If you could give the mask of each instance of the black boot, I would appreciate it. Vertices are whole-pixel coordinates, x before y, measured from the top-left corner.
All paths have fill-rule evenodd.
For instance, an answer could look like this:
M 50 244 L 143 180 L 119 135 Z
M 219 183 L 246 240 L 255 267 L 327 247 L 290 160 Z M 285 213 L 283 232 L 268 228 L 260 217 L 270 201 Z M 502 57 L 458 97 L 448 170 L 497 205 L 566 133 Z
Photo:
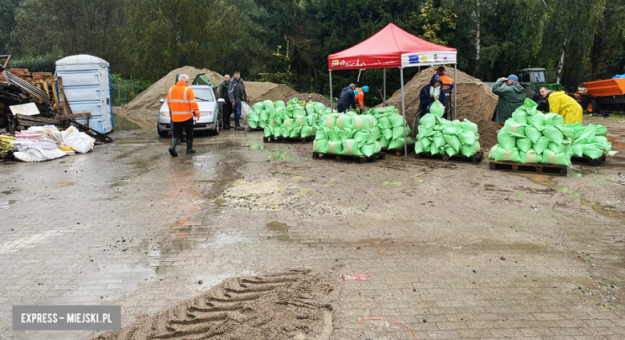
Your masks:
M 239 125 L 241 124 L 237 123 L 236 122 L 235 127 L 234 129 L 238 131 L 243 131 L 246 129 L 243 127 Z
M 230 120 L 229 118 L 223 121 L 224 125 L 223 128 L 226 129 L 230 129 L 234 128 L 230 125 Z
M 186 152 L 187 154 L 191 154 L 196 153 L 196 150 L 192 149 L 193 141 L 193 139 L 187 139 L 187 143 L 186 141 L 187 147 Z
M 176 151 L 176 147 L 178 143 L 178 138 L 172 138 L 169 150 L 170 155 L 173 157 L 177 157 L 178 155 Z

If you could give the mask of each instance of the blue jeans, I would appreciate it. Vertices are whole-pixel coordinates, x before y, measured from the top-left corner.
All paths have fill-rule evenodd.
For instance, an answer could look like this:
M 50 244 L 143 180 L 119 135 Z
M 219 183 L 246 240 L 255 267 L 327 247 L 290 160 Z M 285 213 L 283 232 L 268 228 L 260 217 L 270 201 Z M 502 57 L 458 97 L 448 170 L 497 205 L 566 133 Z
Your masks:
M 238 126 L 241 113 L 242 104 L 241 102 L 234 104 L 234 117 L 235 125 Z

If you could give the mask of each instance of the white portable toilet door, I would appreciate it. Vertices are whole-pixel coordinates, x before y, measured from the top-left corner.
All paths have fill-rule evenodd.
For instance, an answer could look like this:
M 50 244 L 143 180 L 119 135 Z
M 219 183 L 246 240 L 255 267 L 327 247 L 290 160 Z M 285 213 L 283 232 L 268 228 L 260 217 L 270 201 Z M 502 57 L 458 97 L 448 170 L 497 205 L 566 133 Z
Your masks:
M 104 131 L 110 131 L 113 129 L 112 124 L 112 118 L 110 98 L 110 91 L 109 66 L 99 65 L 99 70 L 98 74 L 100 87 L 100 92 L 99 90 L 101 106 L 100 104 L 102 122 L 102 126 L 104 129 Z

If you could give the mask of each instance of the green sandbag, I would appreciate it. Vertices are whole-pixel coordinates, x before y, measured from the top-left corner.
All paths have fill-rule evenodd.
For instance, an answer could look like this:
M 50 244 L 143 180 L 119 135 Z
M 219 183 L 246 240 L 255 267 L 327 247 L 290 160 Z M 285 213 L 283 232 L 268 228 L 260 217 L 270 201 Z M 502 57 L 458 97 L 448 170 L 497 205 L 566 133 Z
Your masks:
M 536 164 L 541 163 L 542 159 L 542 155 L 538 154 L 535 150 L 531 149 L 526 152 L 520 152 L 519 154 L 521 161 L 521 163 L 530 164 Z
M 403 121 L 403 116 L 394 114 L 389 116 L 388 117 L 388 118 L 390 122 L 393 127 L 399 127 L 403 125 L 404 119 Z M 422 118 L 423 120 L 423 117 Z M 433 124 L 432 125 L 433 127 Z
M 512 113 L 512 117 L 517 123 L 526 125 L 528 123 L 527 118 L 527 114 L 525 110 L 521 108 L 518 109 Z
M 281 127 L 274 127 L 272 128 L 273 136 L 277 138 L 279 137 L 282 137 L 282 134 Z
M 295 127 L 291 129 L 289 137 L 291 138 L 295 138 L 300 137 L 301 127 L 301 126 L 299 127 Z
M 270 118 L 268 122 L 268 126 L 274 127 L 278 126 L 277 121 L 276 123 L 276 118 Z
M 419 140 L 420 142 L 426 150 L 430 148 L 430 145 L 434 143 L 433 140 L 433 138 L 424 138 Z M 445 144 L 444 141 L 444 137 L 443 140 L 443 145 Z M 442 135 L 441 136 L 442 138 Z
M 264 110 L 262 111 L 261 111 L 260 115 L 260 119 L 265 120 L 267 120 L 269 117 L 269 112 L 265 110 Z
M 531 149 L 533 145 L 532 141 L 528 138 L 518 138 L 516 142 L 517 148 L 518 148 L 520 152 L 524 153 Z
M 534 143 L 536 143 L 541 136 L 542 138 L 542 134 L 536 127 L 532 126 L 527 126 L 525 129 L 525 136 L 526 136 Z
M 258 121 L 256 120 L 248 119 L 248 126 L 253 129 L 257 128 L 258 126 Z
M 343 114 L 338 117 L 336 121 L 336 126 L 341 129 L 349 128 L 354 129 L 353 116 L 345 114 Z
M 361 150 L 362 154 L 368 157 L 369 157 L 377 153 L 381 152 L 381 145 L 379 142 L 367 141 L 361 145 L 360 152 Z
M 456 151 L 460 150 L 461 146 L 461 143 L 458 137 L 449 135 L 443 135 L 444 138 L 448 145 L 455 149 Z
M 587 144 L 583 146 L 583 155 L 584 155 L 593 159 L 597 159 L 601 157 L 604 153 L 604 150 L 599 147 L 598 145 L 594 144 Z
M 359 142 L 354 139 L 349 139 L 344 141 L 343 142 L 343 149 L 345 154 L 348 155 L 361 156 L 363 155 L 361 151 L 360 152 Z
M 561 144 L 564 138 L 564 136 L 560 130 L 554 126 L 549 125 L 545 127 L 542 131 L 543 136 L 547 137 L 550 141 L 557 144 Z
M 360 116 L 355 116 L 353 119 L 353 127 L 356 129 L 364 129 L 368 130 L 374 127 L 375 120 L 373 116 L 369 115 L 358 115 Z
M 507 150 L 510 150 L 516 147 L 516 140 L 517 138 L 515 134 L 502 130 L 500 130 L 497 135 L 497 138 L 500 148 Z
M 604 136 L 596 136 L 593 138 L 593 142 L 602 145 L 607 145 L 609 143 L 606 137 Z
M 404 139 L 402 136 L 401 138 L 393 139 L 390 143 L 388 147 L 388 149 L 399 149 L 404 147 Z M 411 146 L 416 143 L 415 142 L 412 138 L 409 137 L 406 139 L 407 143 L 405 143 L 409 146 Z
M 256 102 L 258 103 L 253 104 L 252 109 L 256 114 L 260 114 L 260 112 L 264 109 L 264 105 L 263 102 Z
M 354 139 L 355 139 L 360 142 L 367 140 L 368 140 L 370 132 L 371 131 L 363 130 L 356 130 L 353 135 Z
M 260 119 L 260 114 L 253 111 L 250 111 L 248 114 L 248 120 L 256 120 L 256 121 Z
M 329 141 L 328 146 L 328 153 L 332 154 L 336 154 L 341 155 L 339 154 L 344 154 L 343 147 L 343 142 L 339 141 Z
M 286 106 L 284 101 L 280 100 L 276 101 L 274 101 L 274 107 L 277 109 L 281 108 L 285 108 Z
M 267 126 L 267 122 L 264 120 L 259 120 L 258 123 L 258 127 L 261 128 L 265 128 Z
M 545 125 L 558 126 L 563 126 L 563 116 L 553 113 L 547 113 L 545 116 Z
M 607 136 L 607 132 L 608 132 L 606 127 L 602 125 L 597 125 L 596 134 L 596 136 Z
M 298 107 L 291 111 L 291 116 L 294 118 L 302 116 L 305 116 L 305 112 L 303 111 L 301 107 Z
M 303 138 L 308 137 L 313 135 L 313 127 L 307 126 L 302 126 L 301 131 L 301 137 Z
M 494 151 L 494 157 L 495 161 L 509 161 L 518 163 L 522 163 L 519 155 L 519 150 L 516 148 L 509 150 L 502 149 L 501 147 L 497 147 Z
M 448 123 L 450 124 L 445 125 L 443 129 L 442 128 L 442 133 L 445 135 L 451 135 L 456 136 L 461 130 L 459 126 L 458 125 L 453 123 Z
M 294 129 L 291 127 L 283 126 L 280 128 L 281 132 L 281 136 L 286 138 L 289 137 L 290 137 L 291 130 Z
M 439 117 L 443 117 L 445 110 L 445 106 L 437 100 L 431 104 L 429 111 L 430 113 L 435 115 Z
M 451 145 L 447 145 L 445 148 L 445 153 L 450 157 L 452 157 L 458 154 L 459 152 L 459 150 L 454 149 Z
M 270 126 L 266 126 L 264 129 L 264 135 L 265 137 L 269 137 L 273 135 L 273 132 L 271 127 Z
M 544 126 L 545 124 L 545 116 L 543 113 L 539 112 L 537 112 L 537 113 L 527 119 L 529 125 L 539 128 Z
M 436 146 L 433 142 L 430 146 L 430 150 L 429 151 L 431 154 L 432 155 L 440 154 L 441 153 L 441 149 L 436 147 Z
M 328 129 L 330 128 L 324 128 L 324 130 L 328 140 L 333 141 L 340 141 L 339 133 L 340 129 L 336 128 Z
M 476 142 L 472 145 L 463 145 L 461 148 L 460 153 L 465 156 L 468 157 L 470 157 L 474 155 L 478 152 L 480 151 L 480 146 L 479 142 Z
M 471 146 L 476 142 L 477 138 L 476 139 L 476 134 L 470 131 L 462 131 L 458 136 L 459 139 L 462 144 Z
M 495 155 L 497 148 L 498 150 L 498 145 L 494 145 L 490 150 L 487 157 L 488 157 L 489 160 L 493 160 L 495 159 Z
M 424 152 L 425 149 L 420 141 L 417 141 L 415 144 L 414 149 L 416 154 L 420 154 Z
M 292 118 L 289 118 L 285 119 L 282 125 L 284 127 L 294 127 L 295 125 L 295 120 Z
M 286 103 L 289 105 L 300 105 L 301 103 L 298 99 L 294 97 L 295 98 L 293 98 Z
M 585 146 L 589 144 L 577 144 L 572 147 L 572 152 L 575 156 L 582 157 L 583 155 L 583 151 Z
M 382 147 L 383 147 L 387 148 L 389 145 L 391 141 L 391 139 L 387 139 L 386 137 L 382 136 L 379 140 L 380 144 L 381 142 Z
M 388 117 L 381 117 L 383 118 L 379 118 L 378 123 L 379 127 L 383 129 L 389 128 L 392 126 L 390 121 Z
M 275 110 L 275 108 L 273 102 L 274 101 L 266 100 L 263 102 L 264 110 L 267 111 L 271 111 Z
M 471 122 L 465 118 L 460 124 L 461 128 L 465 131 L 470 131 L 477 135 L 478 132 L 478 127 L 476 123 Z
M 403 126 L 399 126 L 401 127 L 394 127 L 392 132 L 394 133 L 392 135 L 393 139 L 402 138 L 404 137 L 404 130 Z M 405 136 L 409 136 L 411 133 L 410 129 L 407 125 L 405 131 Z
M 431 140 L 437 146 L 435 147 L 441 148 L 447 144 L 443 135 L 441 132 L 435 132 L 434 135 Z
M 316 132 L 315 140 L 323 140 L 328 139 L 323 128 L 318 128 Z
M 548 148 L 550 141 L 549 139 L 545 137 L 541 137 L 534 145 L 534 150 L 539 154 L 541 154 Z
M 314 108 L 314 104 L 311 102 L 307 102 L 305 108 L 307 114 L 310 115 L 314 114 L 315 112 Z
M 331 128 L 335 126 L 337 117 L 336 115 L 325 115 L 327 116 L 320 117 L 321 123 L 319 126 L 320 127 L 327 128 Z
M 559 145 L 554 143 L 550 143 L 548 147 L 548 149 L 552 151 L 557 154 L 557 153 L 561 153 L 565 151 L 565 144 L 563 143 Z
M 420 127 L 422 126 L 427 129 L 429 129 L 433 128 L 436 124 L 437 120 L 435 115 L 429 114 L 427 114 L 420 118 L 419 123 Z M 400 122 L 399 126 L 404 122 Z M 390 123 L 393 123 L 392 119 Z M 395 126 L 394 123 L 393 126 Z
M 352 139 L 353 137 L 354 130 L 347 128 L 345 129 L 339 130 L 338 135 L 339 133 L 339 139 L 342 141 L 349 140 L 347 139 Z
M 510 118 L 505 122 L 503 129 L 502 127 L 501 131 L 504 131 L 521 135 L 524 135 L 524 129 L 526 125 L 518 123 L 514 120 L 514 119 Z
M 318 114 L 322 114 L 326 109 L 325 105 L 322 103 L 314 103 L 314 112 Z
M 379 140 L 381 136 L 381 131 L 379 127 L 374 127 L 370 130 L 370 134 L 368 140 L 375 141 Z
M 434 129 L 428 128 L 430 129 L 423 127 L 425 126 L 418 126 L 417 140 L 418 139 L 420 139 L 428 137 L 433 130 Z
M 385 138 L 391 140 L 393 136 L 393 132 L 392 128 L 387 128 L 385 129 L 381 129 L 381 135 L 385 137 Z
M 328 151 L 328 147 L 329 141 L 325 139 L 321 140 L 315 140 L 313 143 L 313 151 L 321 153 L 327 153 Z
M 570 155 L 566 153 L 557 153 L 557 154 L 552 151 L 548 149 L 547 149 L 543 152 L 542 156 L 542 160 L 541 163 L 544 163 L 558 165 L 564 165 L 569 167 L 572 166 L 570 160 Z
M 307 121 L 306 116 L 298 116 L 293 118 L 294 122 L 294 126 L 302 126 L 307 124 Z

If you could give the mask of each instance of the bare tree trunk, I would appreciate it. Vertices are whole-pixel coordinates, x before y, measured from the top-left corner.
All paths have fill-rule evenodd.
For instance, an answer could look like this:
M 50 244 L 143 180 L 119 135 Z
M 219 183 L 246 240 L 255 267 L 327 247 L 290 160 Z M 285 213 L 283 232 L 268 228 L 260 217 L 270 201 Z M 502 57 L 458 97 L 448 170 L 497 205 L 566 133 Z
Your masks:
M 480 16 L 480 12 L 481 0 L 476 0 L 476 75 L 480 74 L 479 73 L 480 67 L 480 58 L 481 40 L 480 33 L 481 35 Z
M 561 75 L 563 67 L 563 64 L 565 56 L 566 47 L 567 41 L 565 37 L 565 39 L 562 47 L 562 51 L 561 56 L 557 64 L 556 69 L 556 83 L 560 83 L 561 79 Z

